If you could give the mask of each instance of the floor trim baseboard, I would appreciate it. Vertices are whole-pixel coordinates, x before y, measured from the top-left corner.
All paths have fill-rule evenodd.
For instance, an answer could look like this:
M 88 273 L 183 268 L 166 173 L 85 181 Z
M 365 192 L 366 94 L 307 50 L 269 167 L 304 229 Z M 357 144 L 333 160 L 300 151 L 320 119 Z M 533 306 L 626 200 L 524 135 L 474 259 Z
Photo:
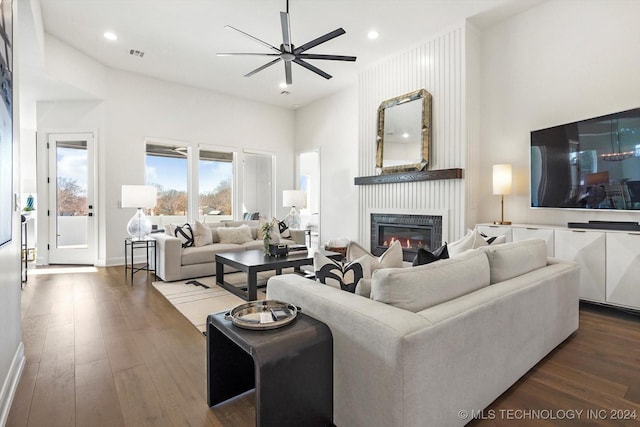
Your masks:
M 1 390 L 0 391 L 0 425 L 3 426 L 6 424 L 14 397 L 19 383 L 20 378 L 24 368 L 26 359 L 24 353 L 24 347 L 23 342 L 20 342 L 13 359 L 12 363 Z

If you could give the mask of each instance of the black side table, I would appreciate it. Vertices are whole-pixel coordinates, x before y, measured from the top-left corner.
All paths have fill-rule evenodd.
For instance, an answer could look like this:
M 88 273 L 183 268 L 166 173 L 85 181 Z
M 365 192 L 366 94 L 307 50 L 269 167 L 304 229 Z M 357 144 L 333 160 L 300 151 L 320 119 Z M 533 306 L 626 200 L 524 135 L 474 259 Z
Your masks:
M 142 270 L 144 271 L 156 273 L 157 258 L 156 241 L 155 239 L 147 237 L 142 239 L 135 239 L 130 237 L 125 239 L 125 278 L 127 275 L 127 270 L 130 270 L 130 274 L 131 286 L 133 286 L 133 274 Z M 137 267 L 134 266 L 134 253 L 136 249 L 144 249 L 146 252 L 146 263 L 141 266 Z
M 209 406 L 213 406 L 254 388 L 256 399 L 256 426 L 333 426 L 333 344 L 331 330 L 323 323 L 300 312 L 292 323 L 279 329 L 258 331 L 241 329 L 225 319 L 225 312 L 207 316 L 207 396 Z

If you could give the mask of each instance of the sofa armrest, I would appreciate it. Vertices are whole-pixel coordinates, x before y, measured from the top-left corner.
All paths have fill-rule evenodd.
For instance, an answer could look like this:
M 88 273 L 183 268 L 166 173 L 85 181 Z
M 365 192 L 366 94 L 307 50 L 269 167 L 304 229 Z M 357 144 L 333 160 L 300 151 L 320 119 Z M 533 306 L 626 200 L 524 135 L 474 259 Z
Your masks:
M 165 281 L 173 281 L 181 279 L 181 265 L 182 245 L 181 240 L 176 237 L 161 233 L 157 233 L 150 236 L 156 240 L 157 260 L 156 275 Z
M 299 229 L 290 229 L 291 238 L 290 239 L 294 241 L 297 244 L 306 245 L 306 236 L 307 230 Z
M 351 426 L 379 426 L 402 425 L 402 401 L 404 397 L 403 382 L 403 367 L 406 350 L 406 337 L 429 327 L 431 322 L 417 314 L 375 301 L 295 275 L 290 274 L 272 277 L 268 282 L 267 298 L 288 302 L 300 307 L 303 312 L 327 324 L 332 332 L 334 349 L 334 421 L 336 425 Z

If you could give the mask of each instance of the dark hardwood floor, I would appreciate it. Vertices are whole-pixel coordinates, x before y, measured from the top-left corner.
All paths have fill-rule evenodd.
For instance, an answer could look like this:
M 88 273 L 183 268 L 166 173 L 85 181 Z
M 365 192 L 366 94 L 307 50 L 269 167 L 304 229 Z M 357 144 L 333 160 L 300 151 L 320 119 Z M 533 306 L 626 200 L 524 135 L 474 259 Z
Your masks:
M 126 280 L 122 267 L 98 268 L 93 272 L 30 275 L 22 297 L 23 337 L 27 361 L 8 419 L 8 426 L 248 426 L 254 425 L 254 402 L 252 392 L 212 409 L 206 406 L 205 338 L 153 288 L 143 271 L 135 275 L 133 288 Z M 583 426 L 640 425 L 640 317 L 583 304 L 580 313 L 580 329 L 484 411 L 482 418 L 471 421 L 470 426 Z M 613 420 L 614 415 L 627 419 Z

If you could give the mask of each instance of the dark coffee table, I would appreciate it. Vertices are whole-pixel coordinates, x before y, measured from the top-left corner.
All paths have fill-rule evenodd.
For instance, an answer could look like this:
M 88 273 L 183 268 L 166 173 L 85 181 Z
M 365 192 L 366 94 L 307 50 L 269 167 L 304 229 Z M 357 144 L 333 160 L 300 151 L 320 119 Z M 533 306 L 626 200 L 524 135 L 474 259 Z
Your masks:
M 293 252 L 286 256 L 278 257 L 265 255 L 263 250 L 250 250 L 242 252 L 229 252 L 216 254 L 215 258 L 216 264 L 216 281 L 218 285 L 238 296 L 248 301 L 253 301 L 257 299 L 257 273 L 267 271 L 275 270 L 277 274 L 281 274 L 283 269 L 293 267 L 296 273 L 301 273 L 300 267 L 306 265 L 313 265 L 313 254 L 317 251 L 330 258 L 340 260 L 342 255 L 338 253 L 320 249 L 304 251 L 299 253 Z M 247 290 L 245 293 L 242 289 L 224 281 L 224 264 L 243 272 L 247 273 Z

